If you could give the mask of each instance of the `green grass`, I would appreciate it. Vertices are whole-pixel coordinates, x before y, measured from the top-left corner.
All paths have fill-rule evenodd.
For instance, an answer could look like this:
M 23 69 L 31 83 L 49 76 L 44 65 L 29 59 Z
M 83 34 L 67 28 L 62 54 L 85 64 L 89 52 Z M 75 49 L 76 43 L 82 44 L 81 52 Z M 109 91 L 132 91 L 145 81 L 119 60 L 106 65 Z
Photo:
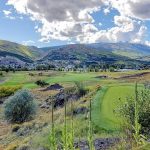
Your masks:
M 17 73 L 12 74 L 14 73 L 10 74 L 9 78 L 8 76 L 8 80 L 6 80 L 6 81 L 3 85 L 7 86 L 6 85 L 12 86 L 10 85 L 24 84 L 27 79 L 27 77 L 26 73 L 19 72 L 21 73 L 17 72 Z
M 29 88 L 29 89 L 33 88 L 37 88 L 37 84 L 36 86 L 35 82 L 40 79 L 46 81 L 46 82 L 51 84 L 56 83 L 68 83 L 70 84 L 75 82 L 76 81 L 87 82 L 88 85 L 95 84 L 99 81 L 100 81 L 100 79 L 96 79 L 96 73 L 67 73 L 59 72 L 59 74 L 57 74 L 51 77 L 45 76 L 41 76 L 41 77 L 37 75 L 32 77 L 30 76 L 29 76 L 28 72 L 17 72 L 15 73 L 8 73 L 6 76 L 7 80 L 6 78 L 5 82 L 1 83 L 1 85 L 6 86 L 12 86 L 21 85 L 25 88 Z M 36 73 L 35 71 L 34 73 Z
M 67 74 L 63 74 L 62 77 L 60 73 L 60 76 L 52 77 L 47 80 L 45 80 L 49 83 L 54 83 L 59 82 L 57 83 L 68 82 L 83 81 L 94 81 L 99 80 L 95 78 L 96 76 L 96 74 L 94 73 L 65 73 Z
M 122 122 L 123 121 L 121 117 L 120 119 L 114 112 L 114 111 L 119 105 L 123 101 L 125 101 L 127 96 L 132 96 L 134 93 L 134 84 L 126 84 L 122 85 L 116 84 L 116 85 L 108 87 L 106 87 L 99 91 L 98 92 L 94 100 L 92 115 L 93 117 L 93 121 L 96 126 L 102 129 L 109 131 L 115 131 L 119 130 Z M 119 102 L 119 99 L 121 99 L 121 102 Z

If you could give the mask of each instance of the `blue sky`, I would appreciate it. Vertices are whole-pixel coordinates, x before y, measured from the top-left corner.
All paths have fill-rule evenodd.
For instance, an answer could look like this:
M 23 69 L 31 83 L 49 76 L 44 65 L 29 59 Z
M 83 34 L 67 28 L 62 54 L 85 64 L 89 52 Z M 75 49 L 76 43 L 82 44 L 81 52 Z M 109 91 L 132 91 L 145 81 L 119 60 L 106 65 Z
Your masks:
M 132 42 L 145 44 L 150 45 L 150 14 L 149 7 L 145 7 L 145 4 L 150 7 L 150 2 L 147 0 L 139 1 L 141 0 L 126 0 L 126 2 L 122 2 L 122 0 L 104 0 L 95 0 L 95 3 L 91 0 L 87 2 L 75 1 L 71 2 L 70 0 L 48 0 L 43 0 L 24 0 L 8 0 L 0 2 L 0 39 L 7 40 L 29 45 L 35 45 L 40 47 L 47 46 L 51 46 L 67 44 L 74 43 L 86 43 L 109 42 Z M 145 11 L 141 11 L 140 6 L 143 10 L 143 6 Z M 130 10 L 127 10 L 128 6 L 130 6 Z

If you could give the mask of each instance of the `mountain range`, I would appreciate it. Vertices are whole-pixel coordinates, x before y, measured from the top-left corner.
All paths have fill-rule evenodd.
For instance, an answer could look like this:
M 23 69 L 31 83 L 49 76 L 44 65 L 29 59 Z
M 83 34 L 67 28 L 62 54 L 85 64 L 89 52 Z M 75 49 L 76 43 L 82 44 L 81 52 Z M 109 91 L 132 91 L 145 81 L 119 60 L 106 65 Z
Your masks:
M 59 46 L 39 48 L 34 46 L 27 46 L 12 42 L 3 40 L 0 40 L 0 57 L 5 57 L 7 56 L 15 58 L 13 59 L 18 59 L 24 62 L 26 62 L 30 63 L 38 60 L 39 61 L 46 61 L 60 60 L 58 61 L 65 60 L 69 60 L 90 61 L 102 61 L 106 62 L 119 61 L 123 60 L 126 61 L 128 60 L 133 61 L 131 60 L 138 61 L 145 61 L 150 62 L 150 47 L 145 45 L 132 43 L 104 43 L 84 44 L 76 44 Z

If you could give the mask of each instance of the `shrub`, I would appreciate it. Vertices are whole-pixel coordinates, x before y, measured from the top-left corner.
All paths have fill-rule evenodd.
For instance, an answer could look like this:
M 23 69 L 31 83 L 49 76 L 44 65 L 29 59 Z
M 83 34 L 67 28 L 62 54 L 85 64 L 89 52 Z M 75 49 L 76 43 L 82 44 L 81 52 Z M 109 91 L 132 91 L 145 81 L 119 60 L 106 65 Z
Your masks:
M 3 76 L 3 74 L 4 73 L 0 72 L 0 76 Z
M 88 89 L 86 88 L 85 87 L 82 82 L 75 82 L 76 88 L 77 86 L 77 91 L 79 95 L 80 96 L 84 96 L 88 93 Z
M 49 84 L 44 81 L 40 80 L 39 80 L 35 82 L 37 85 L 43 87 L 49 85 Z
M 9 121 L 13 123 L 21 123 L 27 121 L 33 117 L 34 114 L 35 116 L 36 110 L 36 105 L 35 105 L 33 97 L 31 93 L 27 90 L 21 90 L 19 91 L 13 96 L 8 99 L 5 104 L 4 108 L 4 112 L 5 118 Z
M 11 95 L 15 93 L 17 90 L 21 89 L 21 86 L 14 86 L 16 87 L 8 86 L 4 86 L 0 87 L 0 98 L 6 97 Z
M 120 113 L 122 117 L 123 115 L 128 121 L 128 122 L 132 127 L 135 126 L 135 118 L 138 118 L 138 122 L 140 125 L 140 134 L 144 134 L 145 136 L 149 136 L 150 132 L 150 101 L 150 90 L 146 88 L 140 91 L 137 91 L 137 95 L 136 98 L 131 97 L 127 99 L 126 103 L 122 105 L 119 109 L 119 115 Z M 136 108 L 135 105 L 135 98 L 136 100 Z M 139 114 L 136 114 L 136 109 L 138 110 L 137 113 Z

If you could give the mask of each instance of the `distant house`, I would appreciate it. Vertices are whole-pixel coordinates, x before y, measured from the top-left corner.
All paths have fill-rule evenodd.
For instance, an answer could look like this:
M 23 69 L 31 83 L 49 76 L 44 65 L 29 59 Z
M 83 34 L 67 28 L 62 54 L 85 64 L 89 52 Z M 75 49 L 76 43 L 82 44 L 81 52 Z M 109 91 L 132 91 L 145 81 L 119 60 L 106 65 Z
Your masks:
M 64 71 L 68 72 L 66 71 L 74 71 L 72 70 L 76 67 L 73 65 L 69 65 L 65 67 L 64 70 Z
M 126 72 L 131 71 L 135 71 L 137 69 L 119 69 L 114 71 L 121 72 Z

